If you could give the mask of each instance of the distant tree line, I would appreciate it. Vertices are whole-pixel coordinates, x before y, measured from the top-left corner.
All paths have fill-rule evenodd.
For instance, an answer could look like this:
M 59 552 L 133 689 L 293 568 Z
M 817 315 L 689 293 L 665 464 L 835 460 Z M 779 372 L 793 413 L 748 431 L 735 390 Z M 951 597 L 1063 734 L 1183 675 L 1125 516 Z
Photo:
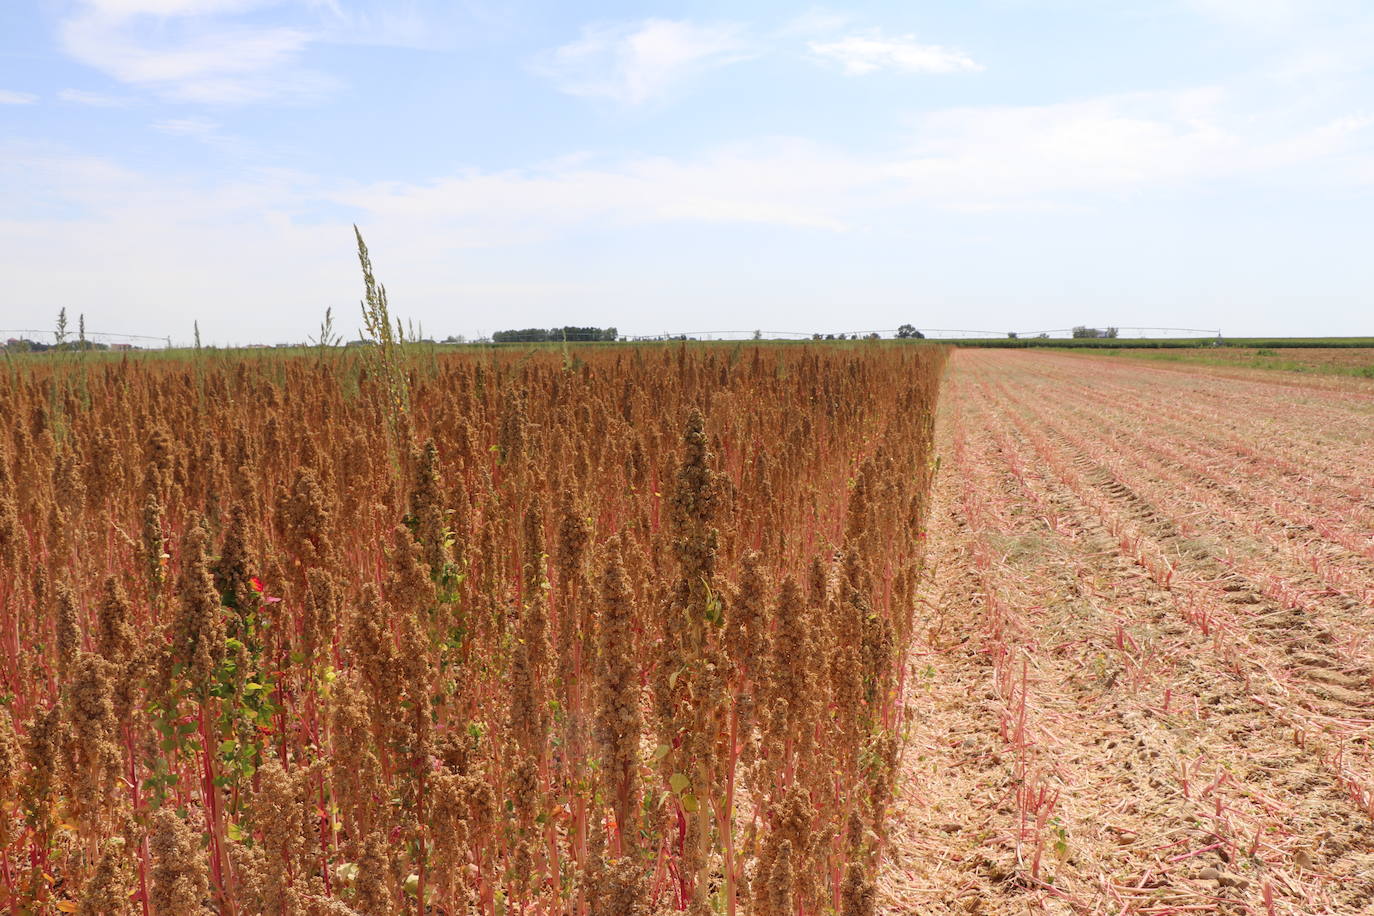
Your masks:
M 579 327 L 565 326 L 567 327 L 546 329 L 534 328 L 515 330 L 504 330 L 493 333 L 491 338 L 493 342 L 500 343 L 553 342 L 612 342 L 618 339 L 617 328 Z
M 1072 338 L 1114 339 L 1118 337 L 1118 328 L 1114 327 L 1109 327 L 1104 330 L 1085 326 L 1077 326 L 1072 329 Z
M 21 352 L 38 353 L 50 351 L 57 351 L 106 350 L 110 349 L 109 345 L 85 340 L 67 341 L 57 344 L 50 344 L 25 338 L 9 338 L 0 349 L 12 352 Z

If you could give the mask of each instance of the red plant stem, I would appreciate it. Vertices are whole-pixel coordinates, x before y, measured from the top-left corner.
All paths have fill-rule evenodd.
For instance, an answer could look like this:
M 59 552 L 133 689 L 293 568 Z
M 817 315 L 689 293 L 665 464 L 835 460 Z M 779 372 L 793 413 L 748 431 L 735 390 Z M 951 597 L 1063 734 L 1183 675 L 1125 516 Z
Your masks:
M 128 776 L 132 810 L 136 816 L 142 807 L 141 793 L 137 773 L 136 758 L 132 728 L 130 722 L 126 720 L 122 728 L 128 765 Z M 149 904 L 147 882 L 147 871 L 148 853 L 146 836 L 141 843 L 141 853 L 138 858 L 141 906 L 145 916 L 149 915 Z
M 587 825 L 588 817 L 586 800 L 580 792 L 575 798 L 573 804 L 573 822 L 572 826 L 573 836 L 573 848 L 575 862 L 580 865 L 587 861 Z M 585 891 L 579 888 L 577 907 L 578 914 L 584 909 Z M 617 848 L 619 844 L 619 824 L 615 832 Z M 577 775 L 576 779 L 580 778 L 581 768 L 579 764 L 576 769 Z
M 422 758 L 419 762 L 420 770 L 417 803 L 417 818 L 419 826 L 417 831 L 418 859 L 417 911 L 420 916 L 424 916 L 426 905 L 426 862 L 424 838 L 426 785 L 426 761 Z
M 224 870 L 223 825 L 219 809 L 219 794 L 215 783 L 213 759 L 213 745 L 206 713 L 206 701 L 198 703 L 198 727 L 201 740 L 203 792 L 208 818 L 212 880 L 226 907 L 226 912 L 234 912 L 230 893 L 225 881 Z
M 654 876 L 650 886 L 649 898 L 656 901 L 667 882 L 667 868 L 666 864 L 667 856 L 666 840 L 660 842 L 656 858 Z
M 738 727 L 738 713 L 737 704 L 732 704 L 730 716 L 730 742 L 727 769 L 727 782 L 723 815 L 720 819 L 720 829 L 725 838 L 725 887 L 727 916 L 736 916 L 736 867 L 735 863 L 733 810 L 737 762 L 739 754 Z
M 677 858 L 678 862 L 685 858 L 685 848 L 687 829 L 687 821 L 684 812 L 679 802 L 675 801 L 673 806 L 677 829 Z M 676 876 L 676 884 L 677 904 L 679 909 L 685 908 L 689 893 L 688 884 L 692 877 L 684 872 L 678 872 Z M 669 863 L 670 871 L 674 871 L 672 863 Z
M 326 804 L 326 798 L 324 786 L 324 776 L 321 772 L 317 777 L 317 783 L 321 816 L 321 871 L 324 883 L 326 896 L 332 896 L 332 882 L 328 862 L 330 843 L 333 836 L 333 818 Z
M 0 849 L 0 867 L 3 871 L 3 876 L 7 897 L 13 900 L 17 896 L 14 888 L 8 848 Z
M 486 871 L 483 867 L 483 858 L 479 847 L 475 852 L 475 864 L 478 876 L 478 899 L 480 900 L 482 912 L 488 916 L 494 916 L 495 910 L 495 888 L 492 882 L 487 879 Z

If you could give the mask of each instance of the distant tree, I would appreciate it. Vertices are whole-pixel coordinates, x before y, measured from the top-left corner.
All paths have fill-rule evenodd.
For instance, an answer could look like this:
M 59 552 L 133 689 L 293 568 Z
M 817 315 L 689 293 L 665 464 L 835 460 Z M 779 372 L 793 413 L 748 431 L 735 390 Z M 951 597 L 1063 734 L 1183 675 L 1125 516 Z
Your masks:
M 1082 326 L 1077 326 L 1072 329 L 1071 333 L 1073 338 L 1099 339 L 1106 338 L 1113 338 L 1117 336 L 1117 328 L 1109 328 L 1104 331 L 1097 328 Z
M 565 327 L 548 329 L 534 328 L 498 331 L 492 334 L 492 341 L 499 343 L 579 342 L 614 341 L 618 339 L 617 328 L 578 327 L 566 326 Z
M 535 328 L 526 328 L 528 329 L 495 331 L 492 335 L 492 340 L 498 343 L 548 342 L 548 330 Z
M 23 353 L 31 353 L 45 352 L 54 349 L 53 345 L 25 338 L 8 340 L 5 349 L 9 351 Z
M 1018 339 L 1018 335 L 1017 332 L 1007 332 L 1007 339 Z
M 757 341 L 762 339 L 762 331 L 758 329 L 753 332 L 752 339 Z
M 925 335 L 910 324 L 902 324 L 897 330 L 896 337 L 899 339 L 924 339 Z

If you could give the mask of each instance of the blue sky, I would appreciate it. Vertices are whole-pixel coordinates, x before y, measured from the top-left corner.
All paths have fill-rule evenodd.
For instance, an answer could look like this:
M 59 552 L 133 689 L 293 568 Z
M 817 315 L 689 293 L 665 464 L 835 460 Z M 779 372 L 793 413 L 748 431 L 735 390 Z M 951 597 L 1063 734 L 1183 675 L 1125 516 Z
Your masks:
M 98 330 L 189 339 L 193 320 L 213 343 L 295 341 L 316 330 L 326 306 L 352 331 L 360 289 L 350 224 L 361 226 L 395 311 L 434 336 L 562 324 L 614 325 L 623 331 L 856 331 L 897 327 L 1031 330 L 1080 324 L 1220 328 L 1231 334 L 1374 334 L 1374 6 L 1364 0 L 995 0 L 935 3 L 539 3 L 216 0 L 19 0 L 0 7 L 0 328 L 50 328 L 60 306 Z

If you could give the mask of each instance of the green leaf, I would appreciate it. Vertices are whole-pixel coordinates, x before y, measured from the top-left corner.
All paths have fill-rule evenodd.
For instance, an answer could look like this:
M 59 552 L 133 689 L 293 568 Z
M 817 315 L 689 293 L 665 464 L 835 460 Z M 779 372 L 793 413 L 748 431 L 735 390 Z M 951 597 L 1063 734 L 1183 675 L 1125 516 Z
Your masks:
M 243 831 L 237 823 L 231 821 L 227 823 L 227 834 L 230 839 L 236 842 L 241 842 L 244 837 Z
M 680 794 L 689 787 L 690 782 L 687 776 L 681 773 L 673 773 L 669 780 L 670 786 L 675 794 Z
M 688 813 L 695 813 L 698 809 L 698 803 L 694 795 L 688 793 L 681 796 L 681 802 L 684 810 Z
M 654 760 L 662 760 L 670 753 L 671 749 L 670 745 L 666 744 L 659 744 L 655 749 L 653 754 Z

